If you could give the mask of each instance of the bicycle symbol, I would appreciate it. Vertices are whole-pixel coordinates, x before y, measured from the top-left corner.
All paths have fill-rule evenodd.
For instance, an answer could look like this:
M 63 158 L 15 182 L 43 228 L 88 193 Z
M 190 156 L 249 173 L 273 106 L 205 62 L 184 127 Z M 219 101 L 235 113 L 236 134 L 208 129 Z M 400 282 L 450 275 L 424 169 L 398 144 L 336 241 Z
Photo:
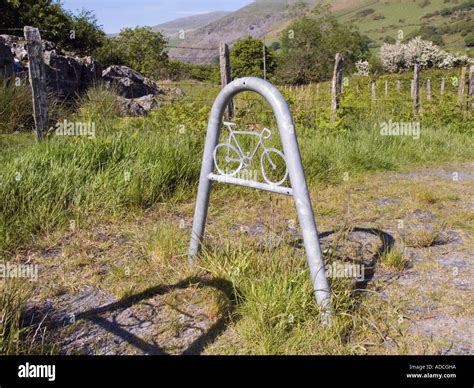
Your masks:
M 232 128 L 237 124 L 229 122 L 224 122 L 224 125 L 228 127 L 229 131 L 229 138 L 227 143 L 221 143 L 216 146 L 213 153 L 214 163 L 219 174 L 230 177 L 237 175 L 243 167 L 246 171 L 251 164 L 259 148 L 263 148 L 260 159 L 261 172 L 264 179 L 268 184 L 279 186 L 287 179 L 288 171 L 284 154 L 280 151 L 274 148 L 267 148 L 263 141 L 269 139 L 272 134 L 271 130 L 264 128 L 261 132 L 245 131 L 236 131 Z M 235 135 L 251 135 L 259 138 L 257 144 L 252 152 L 244 152 Z

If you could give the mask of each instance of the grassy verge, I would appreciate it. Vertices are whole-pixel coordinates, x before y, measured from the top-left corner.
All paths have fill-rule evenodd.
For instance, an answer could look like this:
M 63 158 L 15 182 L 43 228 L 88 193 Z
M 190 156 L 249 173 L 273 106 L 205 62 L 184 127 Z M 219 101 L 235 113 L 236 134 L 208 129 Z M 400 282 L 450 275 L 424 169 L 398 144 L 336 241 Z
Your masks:
M 107 217 L 118 222 L 128 213 L 136 213 L 163 203 L 170 204 L 192 199 L 197 183 L 209 106 L 184 102 L 166 106 L 144 118 L 122 119 L 116 118 L 111 98 L 106 90 L 91 90 L 82 102 L 82 108 L 68 119 L 73 122 L 95 123 L 96 131 L 94 137 L 53 136 L 41 144 L 36 144 L 30 134 L 1 134 L 0 209 L 0 254 L 2 259 L 10 259 L 20 248 L 29 246 L 39 237 L 70 226 L 70 230 Z M 297 95 L 288 97 L 294 114 L 306 174 L 312 188 L 340 183 L 353 176 L 430 164 L 473 160 L 472 117 L 440 103 L 426 105 L 420 117 L 421 138 L 380 136 L 380 122 L 389 119 L 410 120 L 410 102 L 392 99 L 360 111 L 347 106 L 358 97 L 347 90 L 346 106 L 336 123 L 330 123 L 327 108 L 300 108 L 296 102 L 305 100 Z M 243 305 L 239 314 L 246 315 L 241 332 L 250 344 L 259 337 L 257 353 L 324 352 L 314 347 L 318 338 L 329 335 L 327 348 L 340 353 L 352 353 L 358 350 L 340 339 L 348 332 L 347 327 L 370 327 L 370 311 L 365 311 L 359 323 L 354 322 L 352 293 L 345 284 L 333 283 L 340 319 L 335 323 L 333 335 L 321 331 L 315 309 L 311 303 L 310 285 L 301 279 L 307 279 L 303 255 L 293 257 L 292 252 L 273 253 L 270 249 L 261 254 L 252 254 L 260 245 L 239 248 L 234 256 L 222 249 L 208 251 L 201 265 L 205 272 L 231 280 L 250 302 Z M 271 114 L 259 99 L 243 95 L 236 103 L 238 124 L 253 128 L 263 124 L 276 129 Z M 15 315 L 22 304 L 8 300 L 1 309 L 12 317 L 8 336 L 1 340 L 3 349 L 15 349 L 15 328 L 20 327 Z M 400 257 L 387 257 L 385 261 L 395 268 L 402 269 L 405 261 Z M 159 249 L 171 253 L 177 245 L 171 242 L 177 236 L 161 236 L 162 240 L 171 246 Z M 120 265 L 114 263 L 115 282 L 121 279 Z M 70 272 L 76 263 L 81 269 L 84 258 L 79 258 L 79 262 L 68 262 Z M 311 340 L 312 347 L 301 347 L 306 340 Z M 217 189 L 223 193 L 229 188 Z M 328 216 L 333 208 L 327 208 Z M 253 287 L 257 281 L 261 287 Z

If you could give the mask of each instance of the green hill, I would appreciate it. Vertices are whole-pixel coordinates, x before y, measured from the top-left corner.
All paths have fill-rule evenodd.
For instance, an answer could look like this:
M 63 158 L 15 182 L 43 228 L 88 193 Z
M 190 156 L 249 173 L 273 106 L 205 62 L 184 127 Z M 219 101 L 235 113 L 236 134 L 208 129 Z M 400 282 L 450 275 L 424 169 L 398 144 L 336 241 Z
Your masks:
M 372 46 L 375 50 L 385 42 L 393 42 L 420 35 L 425 39 L 431 40 L 445 49 L 458 52 L 469 52 L 469 46 L 474 46 L 474 0 L 335 0 L 330 2 L 325 1 L 338 19 L 345 24 L 353 24 L 373 40 Z M 308 9 L 323 2 L 318 0 L 258 0 L 240 9 L 208 22 L 187 25 L 185 18 L 169 24 L 176 25 L 187 31 L 185 40 L 172 39 L 173 43 L 184 47 L 217 48 L 220 42 L 232 43 L 241 38 L 249 35 L 255 38 L 262 38 L 270 43 L 278 39 L 280 33 L 294 18 L 300 16 L 302 11 L 297 8 L 299 3 L 305 3 Z M 217 56 L 217 50 L 188 50 L 184 48 L 170 50 L 170 56 L 192 63 L 207 63 Z

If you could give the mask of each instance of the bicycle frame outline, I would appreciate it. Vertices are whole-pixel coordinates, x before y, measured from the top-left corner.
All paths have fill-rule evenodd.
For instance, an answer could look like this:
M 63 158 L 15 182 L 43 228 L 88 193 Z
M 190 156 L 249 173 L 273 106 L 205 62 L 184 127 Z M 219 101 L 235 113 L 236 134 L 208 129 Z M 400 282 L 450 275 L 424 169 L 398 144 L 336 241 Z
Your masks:
M 236 159 L 230 157 L 230 148 L 227 149 L 226 161 L 240 162 L 242 159 L 245 170 L 247 169 L 253 159 L 258 151 L 259 147 L 262 146 L 263 150 L 262 152 L 269 150 L 263 142 L 263 139 L 267 139 L 271 137 L 272 131 L 265 127 L 261 132 L 251 131 L 236 131 L 231 128 L 235 125 L 234 123 L 224 122 L 224 126 L 225 124 L 229 130 L 229 135 L 228 144 L 234 145 L 240 154 L 241 159 Z M 250 135 L 259 137 L 259 140 L 253 152 L 244 152 L 241 147 L 235 135 Z M 276 166 L 267 154 L 267 157 L 273 168 Z M 268 133 L 268 136 L 264 136 L 265 133 Z

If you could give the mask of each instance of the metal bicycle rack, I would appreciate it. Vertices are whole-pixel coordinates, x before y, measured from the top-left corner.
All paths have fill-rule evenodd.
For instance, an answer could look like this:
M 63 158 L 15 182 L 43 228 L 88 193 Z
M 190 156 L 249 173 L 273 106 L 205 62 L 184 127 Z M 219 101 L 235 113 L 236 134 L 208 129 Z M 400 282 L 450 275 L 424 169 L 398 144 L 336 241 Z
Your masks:
M 191 264 L 198 253 L 204 233 L 212 181 L 239 185 L 290 196 L 294 198 L 307 256 L 307 261 L 315 294 L 316 302 L 322 311 L 323 321 L 328 322 L 331 314 L 330 291 L 321 252 L 317 230 L 302 163 L 292 117 L 286 101 L 278 90 L 268 82 L 262 79 L 253 77 L 248 77 L 235 80 L 224 87 L 217 97 L 212 108 L 208 125 L 195 210 L 190 244 L 189 259 Z M 262 170 L 265 177 L 263 163 L 264 153 L 268 157 L 270 152 L 281 155 L 286 164 L 287 172 L 292 187 L 281 186 L 282 181 L 274 183 L 265 178 L 265 183 L 239 178 L 235 171 L 227 174 L 217 167 L 216 156 L 217 147 L 226 147 L 228 154 L 232 151 L 237 155 L 237 159 L 227 159 L 239 162 L 238 171 L 242 166 L 242 160 L 243 156 L 240 147 L 231 145 L 232 132 L 230 123 L 226 123 L 231 131 L 229 143 L 223 144 L 218 144 L 224 112 L 227 105 L 235 95 L 244 91 L 253 91 L 264 97 L 270 105 L 275 115 L 277 124 L 283 147 L 283 153 L 275 149 L 265 149 L 261 159 Z M 214 174 L 215 166 L 219 172 Z M 264 136 L 265 129 L 260 136 Z M 259 134 L 246 132 L 248 134 Z

